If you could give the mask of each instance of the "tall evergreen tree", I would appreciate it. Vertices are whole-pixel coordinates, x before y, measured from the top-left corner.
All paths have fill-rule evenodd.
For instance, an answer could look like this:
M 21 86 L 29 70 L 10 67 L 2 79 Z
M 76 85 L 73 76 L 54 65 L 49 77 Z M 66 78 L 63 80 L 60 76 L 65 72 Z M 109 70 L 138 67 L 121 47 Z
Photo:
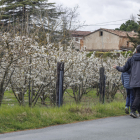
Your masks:
M 138 23 L 133 20 L 129 20 L 127 21 L 120 26 L 120 28 L 116 28 L 116 30 L 129 31 L 135 30 L 133 31 L 137 32 L 138 31 L 139 25 Z
M 29 17 L 30 18 L 35 15 L 40 8 L 38 7 L 42 7 L 40 6 L 45 5 L 46 7 L 50 6 L 48 7 L 53 7 L 53 8 L 50 8 L 50 10 L 54 9 L 54 5 L 54 3 L 49 3 L 45 0 L 1 0 L 0 3 L 0 7 L 1 5 L 0 9 L 1 13 L 0 20 L 3 20 L 5 24 L 12 23 L 16 21 L 17 19 L 18 18 L 20 22 L 23 21 L 25 21 L 25 19 L 28 13 Z
M 17 23 L 20 27 L 18 28 L 23 31 L 23 30 L 28 32 L 29 28 L 29 26 L 33 27 L 32 25 L 34 24 L 40 26 L 41 26 L 42 23 L 40 23 L 40 20 L 41 22 L 46 15 L 48 21 L 53 23 L 56 18 L 61 14 L 56 11 L 55 3 L 48 3 L 48 0 L 1 0 L 0 3 L 0 19 L 1 23 L 7 27 L 7 25 L 11 25 L 17 28 Z M 44 19 L 46 20 L 46 18 Z
M 132 42 L 135 49 L 136 47 L 136 46 L 140 44 L 140 14 L 138 14 L 139 18 L 138 17 L 139 21 L 138 20 L 139 27 L 137 31 L 137 34 L 133 37 L 128 36 L 130 41 L 128 42 Z

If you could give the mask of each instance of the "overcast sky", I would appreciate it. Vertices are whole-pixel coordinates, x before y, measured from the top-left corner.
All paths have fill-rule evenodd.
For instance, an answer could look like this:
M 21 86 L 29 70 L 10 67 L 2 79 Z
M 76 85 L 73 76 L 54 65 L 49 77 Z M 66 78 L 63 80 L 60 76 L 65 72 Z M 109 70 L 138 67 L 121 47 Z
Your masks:
M 130 16 L 133 14 L 136 18 L 136 20 L 138 20 L 137 17 L 138 18 L 137 14 L 139 14 L 140 6 L 140 0 L 48 0 L 48 2 L 55 2 L 55 3 L 60 5 L 61 3 L 64 7 L 68 7 L 72 8 L 78 5 L 79 7 L 77 11 L 79 13 L 78 20 L 82 22 L 86 21 L 85 22 L 86 25 L 95 25 L 93 26 L 86 26 L 82 28 L 78 29 L 80 30 L 89 31 L 93 31 L 100 28 L 114 29 L 120 27 L 121 24 L 130 19 Z M 117 22 L 111 22 L 112 21 L 116 21 Z M 102 24 L 97 24 L 99 23 L 104 23 Z M 106 23 L 106 22 L 110 22 L 110 23 Z M 122 21 L 117 21 L 119 20 L 121 20 Z M 111 25 L 106 25 L 109 24 Z

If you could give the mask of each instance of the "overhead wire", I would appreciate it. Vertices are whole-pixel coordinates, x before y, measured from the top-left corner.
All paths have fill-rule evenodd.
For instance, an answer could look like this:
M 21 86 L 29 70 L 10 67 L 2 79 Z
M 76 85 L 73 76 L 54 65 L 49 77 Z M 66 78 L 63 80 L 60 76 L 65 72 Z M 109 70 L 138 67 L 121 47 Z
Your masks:
M 109 24 L 101 25 L 103 24 L 99 25 L 90 25 L 93 26 L 102 26 L 113 25 L 121 25 L 119 24 Z M 84 24 L 84 26 L 85 26 L 85 25 Z
M 108 22 L 98 23 L 94 24 L 84 25 L 82 26 L 101 26 L 114 25 L 121 25 L 119 24 L 106 24 L 104 23 L 110 23 L 120 21 L 129 20 L 131 19 L 122 19 L 120 20 L 112 21 Z M 105 25 L 103 25 L 101 24 L 105 24 Z

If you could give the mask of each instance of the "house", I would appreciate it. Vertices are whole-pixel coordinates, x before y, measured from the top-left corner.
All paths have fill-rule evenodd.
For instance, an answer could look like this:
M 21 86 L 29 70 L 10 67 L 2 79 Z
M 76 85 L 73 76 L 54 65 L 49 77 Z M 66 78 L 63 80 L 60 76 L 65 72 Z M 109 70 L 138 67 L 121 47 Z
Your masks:
M 82 50 L 84 45 L 84 37 L 90 33 L 92 32 L 89 31 L 70 31 L 71 36 L 73 41 L 73 47 L 77 50 Z
M 127 34 L 131 37 L 133 37 L 137 34 L 134 31 L 130 32 L 122 31 L 118 30 L 108 29 L 101 28 L 97 30 L 93 32 L 92 32 L 84 37 L 84 46 L 85 46 L 87 51 L 103 51 L 120 50 L 132 49 L 133 47 L 132 43 L 129 42 L 129 38 L 128 38 Z

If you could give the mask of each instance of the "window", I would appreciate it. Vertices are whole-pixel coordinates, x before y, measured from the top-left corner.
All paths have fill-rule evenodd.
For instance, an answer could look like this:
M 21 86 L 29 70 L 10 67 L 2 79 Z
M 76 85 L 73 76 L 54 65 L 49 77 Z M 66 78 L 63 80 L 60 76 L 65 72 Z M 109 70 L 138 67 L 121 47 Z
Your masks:
M 103 31 L 100 31 L 99 34 L 99 36 L 103 36 Z
M 75 38 L 75 41 L 79 41 L 79 38 Z
M 129 41 L 127 41 L 127 47 L 129 47 Z

